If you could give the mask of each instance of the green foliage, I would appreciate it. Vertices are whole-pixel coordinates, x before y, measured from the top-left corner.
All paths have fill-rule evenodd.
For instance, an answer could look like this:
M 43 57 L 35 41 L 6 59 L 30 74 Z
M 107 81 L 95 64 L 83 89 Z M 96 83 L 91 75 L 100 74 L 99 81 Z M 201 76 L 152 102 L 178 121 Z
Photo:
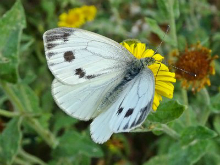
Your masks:
M 171 45 L 176 46 L 176 44 L 174 40 L 168 36 L 165 37 L 165 34 L 160 28 L 155 20 L 150 18 L 145 18 L 146 21 L 150 27 L 152 32 L 156 33 L 160 38 L 162 40 L 163 40 Z
M 206 127 L 200 126 L 192 126 L 188 127 L 184 130 L 183 131 L 181 135 L 181 144 L 184 145 L 185 145 L 197 140 L 201 140 L 210 139 L 215 137 L 218 135 L 215 132 Z
M 169 101 L 165 103 L 158 107 L 158 110 L 154 113 L 149 114 L 148 119 L 149 121 L 154 122 L 158 122 L 162 124 L 165 124 L 174 120 L 180 117 L 182 114 L 184 110 L 185 109 L 183 105 L 180 104 L 176 101 L 172 100 L 170 101 Z
M 21 144 L 21 140 L 22 136 L 20 128 L 21 120 L 21 118 L 14 118 L 8 123 L 5 129 L 0 136 L 0 163 L 3 164 L 7 164 L 7 165 L 12 163 L 16 156 L 18 151 Z
M 211 86 L 205 88 L 200 92 L 194 94 L 181 88 L 179 81 L 175 85 L 174 99 L 162 101 L 156 112 L 151 112 L 142 126 L 129 133 L 114 134 L 110 141 L 102 145 L 96 144 L 91 140 L 89 133 L 89 122 L 82 122 L 67 115 L 57 107 L 51 95 L 51 84 L 53 77 L 48 70 L 44 53 L 42 35 L 46 30 L 57 27 L 57 23 L 60 14 L 72 8 L 87 5 L 87 1 L 67 0 L 58 0 L 54 1 L 42 0 L 35 2 L 26 0 L 18 1 L 7 0 L 0 3 L 0 105 L 0 165 L 64 165 L 117 164 L 172 165 L 219 165 L 220 159 L 220 143 L 219 139 L 220 131 L 220 101 L 219 85 L 220 65 L 219 60 L 215 62 L 216 75 L 211 77 Z M 202 45 L 206 46 L 212 50 L 212 55 L 219 54 L 220 36 L 219 8 L 217 1 L 199 0 L 190 1 L 184 0 L 147 0 L 132 1 L 121 0 L 100 1 L 96 0 L 88 3 L 97 6 L 97 15 L 94 21 L 88 22 L 81 28 L 101 34 L 119 42 L 128 39 L 138 42 L 145 42 L 149 48 L 155 47 L 159 52 L 165 56 L 165 60 L 174 60 L 175 57 L 168 55 L 175 49 L 184 50 L 187 45 L 194 44 L 200 41 Z M 165 36 L 166 29 L 169 30 Z M 160 45 L 161 41 L 165 42 Z
M 16 83 L 18 78 L 18 73 L 17 75 L 18 69 L 18 52 L 21 36 L 22 29 L 26 26 L 25 20 L 25 16 L 22 5 L 21 5 L 20 1 L 17 1 L 13 8 L 5 14 L 3 16 L 0 20 L 0 35 L 1 33 L 0 42 L 0 78 L 8 81 L 14 83 Z

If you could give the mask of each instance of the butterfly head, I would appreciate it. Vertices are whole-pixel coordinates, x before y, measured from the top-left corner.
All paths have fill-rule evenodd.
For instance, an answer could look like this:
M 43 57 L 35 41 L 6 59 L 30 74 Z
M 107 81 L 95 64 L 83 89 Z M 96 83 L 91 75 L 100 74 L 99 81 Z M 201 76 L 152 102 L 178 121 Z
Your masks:
M 140 59 L 142 63 L 144 66 L 148 66 L 153 64 L 157 61 L 152 57 L 148 57 Z

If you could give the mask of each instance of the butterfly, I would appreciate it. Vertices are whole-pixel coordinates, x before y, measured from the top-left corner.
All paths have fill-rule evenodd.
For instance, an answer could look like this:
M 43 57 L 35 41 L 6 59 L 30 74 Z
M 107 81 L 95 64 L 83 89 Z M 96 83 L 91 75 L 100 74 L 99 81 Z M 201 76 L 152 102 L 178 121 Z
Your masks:
M 55 28 L 45 32 L 43 36 L 46 57 L 48 66 L 55 78 L 52 84 L 52 94 L 56 103 L 64 112 L 73 117 L 85 121 L 93 119 L 90 128 L 90 133 L 93 141 L 100 144 L 105 142 L 110 138 L 113 133 L 128 132 L 140 126 L 145 120 L 152 108 L 155 88 L 155 80 L 152 71 L 147 67 L 148 63 L 152 62 L 152 58 L 137 59 L 124 47 L 118 43 L 101 35 L 85 30 L 73 28 Z

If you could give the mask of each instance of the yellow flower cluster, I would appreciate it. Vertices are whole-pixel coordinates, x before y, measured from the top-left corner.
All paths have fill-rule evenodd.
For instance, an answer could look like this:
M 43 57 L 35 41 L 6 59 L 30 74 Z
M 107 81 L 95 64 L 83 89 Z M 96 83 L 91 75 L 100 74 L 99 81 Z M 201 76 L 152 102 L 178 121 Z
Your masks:
M 153 104 L 153 110 L 157 111 L 157 108 L 162 100 L 162 96 L 164 96 L 171 99 L 173 96 L 174 87 L 172 83 L 176 82 L 175 75 L 175 73 L 173 73 L 169 72 L 169 70 L 167 66 L 160 62 L 162 61 L 164 57 L 159 54 L 154 54 L 154 51 L 151 49 L 146 49 L 146 45 L 142 43 L 139 43 L 135 42 L 131 44 L 132 43 L 123 42 L 122 45 L 127 49 L 138 59 L 152 57 L 155 59 L 156 63 L 151 64 L 147 66 L 153 72 L 155 80 L 155 92 Z
M 80 27 L 86 23 L 86 22 L 91 21 L 95 18 L 97 11 L 96 7 L 94 6 L 83 6 L 79 8 L 74 8 L 69 10 L 68 13 L 63 13 L 59 16 L 59 20 L 58 25 L 60 27 L 73 27 L 77 28 Z

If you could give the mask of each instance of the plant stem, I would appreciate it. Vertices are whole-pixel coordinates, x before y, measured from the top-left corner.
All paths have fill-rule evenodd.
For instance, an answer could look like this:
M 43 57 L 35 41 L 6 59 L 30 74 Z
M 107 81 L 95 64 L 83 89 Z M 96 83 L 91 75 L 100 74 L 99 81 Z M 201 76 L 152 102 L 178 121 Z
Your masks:
M 54 136 L 50 131 L 43 128 L 37 120 L 33 118 L 27 117 L 27 121 L 30 126 L 39 134 L 50 147 L 54 148 L 58 145 L 58 141 L 56 140 Z
M 11 112 L 6 110 L 0 109 L 0 116 L 9 117 L 9 118 L 19 116 L 20 114 L 16 112 Z
M 9 98 L 12 102 L 16 109 L 17 110 L 21 112 L 25 112 L 24 111 L 23 107 L 19 100 L 15 94 L 7 84 L 6 82 L 0 81 L 0 83 L 3 89 L 8 96 Z
M 55 148 L 57 146 L 58 142 L 55 138 L 53 134 L 48 130 L 44 129 L 38 121 L 38 120 L 35 119 L 30 117 L 31 116 L 26 116 L 26 121 L 29 125 L 31 127 L 39 134 L 50 147 Z M 14 92 L 8 85 L 6 82 L 0 81 L 0 84 L 15 108 L 18 111 L 22 114 L 24 114 L 26 111 L 22 104 L 21 104 L 19 99 Z
M 22 149 L 19 150 L 19 155 L 21 156 L 30 162 L 34 163 L 33 164 L 45 165 L 47 164 L 40 159 L 26 152 Z
M 184 105 L 186 105 L 185 114 L 185 119 L 186 123 L 188 126 L 191 125 L 190 110 L 189 112 L 188 103 L 188 99 L 187 90 L 182 88 L 181 92 L 182 90 L 182 94 Z
M 21 159 L 17 157 L 15 158 L 13 163 L 19 165 L 32 165 L 26 161 Z
M 203 88 L 201 91 L 204 97 L 204 99 L 206 102 L 206 106 L 204 111 L 201 116 L 201 124 L 204 125 L 205 125 L 207 121 L 211 111 L 210 110 L 209 106 L 210 104 L 210 97 L 208 92 L 206 88 Z
M 172 38 L 176 44 L 175 43 L 175 48 L 179 47 L 178 46 L 178 42 L 176 32 L 176 30 L 175 17 L 173 9 L 174 5 L 174 0 L 168 0 L 169 5 L 170 17 L 169 21 L 171 29 L 170 27 L 170 31 Z
M 162 131 L 170 136 L 176 140 L 178 140 L 180 137 L 180 135 L 174 130 L 169 127 L 165 124 L 161 124 L 162 128 Z

